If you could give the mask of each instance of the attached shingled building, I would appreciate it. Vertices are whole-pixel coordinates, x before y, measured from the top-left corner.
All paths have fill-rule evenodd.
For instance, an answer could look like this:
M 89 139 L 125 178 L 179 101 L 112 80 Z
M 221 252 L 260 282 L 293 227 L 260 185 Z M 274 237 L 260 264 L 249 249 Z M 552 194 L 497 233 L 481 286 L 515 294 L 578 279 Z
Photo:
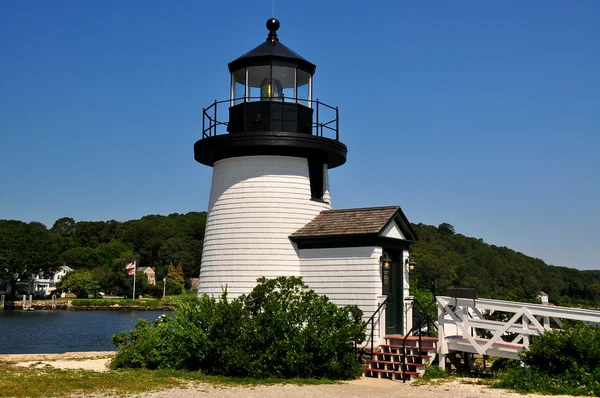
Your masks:
M 411 311 L 410 302 L 404 299 L 409 297 L 408 268 L 405 264 L 410 246 L 418 240 L 416 234 L 399 206 L 380 207 L 323 211 L 307 224 L 290 235 L 290 240 L 296 245 L 299 261 L 300 275 L 308 285 L 318 293 L 327 295 L 331 300 L 339 305 L 358 305 L 362 310 L 366 319 L 372 315 L 385 297 L 382 287 L 382 270 L 380 259 L 385 251 L 393 261 L 390 281 L 392 292 L 384 312 L 385 316 L 378 317 L 375 336 L 381 337 L 385 334 L 405 333 L 410 327 Z

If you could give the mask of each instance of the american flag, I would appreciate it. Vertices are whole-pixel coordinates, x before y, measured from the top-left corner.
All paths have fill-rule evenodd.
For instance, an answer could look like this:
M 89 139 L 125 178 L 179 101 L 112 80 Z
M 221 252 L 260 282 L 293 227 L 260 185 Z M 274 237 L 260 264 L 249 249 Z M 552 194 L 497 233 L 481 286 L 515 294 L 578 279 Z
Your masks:
M 129 275 L 134 275 L 136 268 L 136 263 L 135 261 L 133 262 L 128 264 L 127 263 L 125 267 L 128 272 Z

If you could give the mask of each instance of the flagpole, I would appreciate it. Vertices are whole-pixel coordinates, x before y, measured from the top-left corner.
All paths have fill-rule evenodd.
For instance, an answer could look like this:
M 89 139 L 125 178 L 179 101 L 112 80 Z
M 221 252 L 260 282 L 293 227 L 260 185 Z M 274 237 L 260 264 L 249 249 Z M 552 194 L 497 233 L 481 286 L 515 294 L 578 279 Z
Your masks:
M 136 278 L 137 265 L 135 260 L 134 262 L 134 269 L 133 267 L 134 273 L 133 291 L 133 299 L 135 300 L 136 297 L 135 296 Z

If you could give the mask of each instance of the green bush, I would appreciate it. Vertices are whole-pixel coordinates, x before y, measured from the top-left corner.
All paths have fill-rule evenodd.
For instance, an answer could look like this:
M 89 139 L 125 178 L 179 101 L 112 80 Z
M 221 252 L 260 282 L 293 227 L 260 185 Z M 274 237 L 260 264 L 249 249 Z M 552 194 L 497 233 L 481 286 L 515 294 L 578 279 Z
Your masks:
M 121 332 L 113 335 L 112 340 L 118 351 L 111 363 L 112 369 L 125 368 L 136 368 L 157 369 L 161 368 L 182 369 L 200 369 L 199 365 L 205 356 L 206 342 L 206 334 L 201 325 L 196 322 L 195 316 L 206 309 L 201 307 L 207 304 L 212 307 L 214 300 L 203 300 L 199 302 L 189 302 L 181 303 L 174 318 L 163 315 L 151 323 L 144 319 L 138 319 L 135 329 L 129 332 Z
M 535 392 L 549 394 L 589 395 L 600 396 L 600 329 L 592 326 L 582 324 L 569 329 L 548 331 L 534 339 L 528 349 L 521 353 L 521 357 L 525 366 L 510 368 L 497 385 L 498 387 L 515 389 L 522 392 Z
M 509 370 L 515 368 L 521 367 L 523 363 L 519 360 L 506 358 L 495 358 L 491 364 L 490 368 L 493 374 L 505 373 Z
M 356 356 L 354 343 L 364 340 L 364 325 L 362 321 L 362 313 L 355 305 L 341 308 L 310 290 L 296 277 L 281 277 L 274 279 L 259 279 L 258 284 L 251 293 L 229 301 L 226 292 L 218 300 L 205 296 L 198 300 L 181 303 L 173 318 L 162 318 L 153 323 L 139 322 L 134 331 L 113 335 L 113 342 L 117 348 L 117 354 L 112 363 L 112 368 L 138 367 L 201 370 L 209 374 L 245 377 L 314 378 L 349 379 L 357 377 L 362 371 Z
M 446 378 L 448 377 L 448 373 L 437 365 L 429 365 L 425 367 L 424 373 L 422 377 L 423 380 L 429 380 L 442 378 Z
M 508 371 L 494 387 L 512 389 L 522 393 L 528 393 L 532 392 L 544 394 L 559 394 L 579 396 L 600 396 L 600 369 L 596 369 L 593 373 L 582 374 L 577 371 L 566 370 L 563 374 L 552 376 L 546 373 L 540 371 L 532 367 L 519 367 L 509 369 Z
M 525 364 L 534 367 L 540 371 L 549 375 L 559 375 L 568 370 L 577 371 L 583 373 L 589 373 L 600 367 L 600 329 L 582 324 L 569 329 L 555 329 L 536 337 L 529 349 L 523 352 L 522 359 Z

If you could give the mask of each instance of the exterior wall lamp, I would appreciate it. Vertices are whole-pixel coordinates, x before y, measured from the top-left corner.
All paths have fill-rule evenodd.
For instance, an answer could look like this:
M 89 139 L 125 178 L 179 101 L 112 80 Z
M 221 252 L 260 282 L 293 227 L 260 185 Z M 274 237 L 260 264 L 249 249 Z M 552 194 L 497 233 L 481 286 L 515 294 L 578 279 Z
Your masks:
M 415 268 L 417 264 L 417 262 L 412 259 L 409 256 L 405 261 L 405 265 L 407 265 L 410 271 L 413 271 Z
M 383 292 L 386 295 L 391 294 L 391 286 L 390 281 L 392 277 L 391 268 L 392 259 L 385 251 L 381 257 L 380 255 L 379 261 L 382 267 Z
M 392 259 L 388 254 L 387 252 L 384 252 L 382 256 L 380 256 L 379 261 L 381 265 L 385 268 L 389 268 L 393 260 Z

